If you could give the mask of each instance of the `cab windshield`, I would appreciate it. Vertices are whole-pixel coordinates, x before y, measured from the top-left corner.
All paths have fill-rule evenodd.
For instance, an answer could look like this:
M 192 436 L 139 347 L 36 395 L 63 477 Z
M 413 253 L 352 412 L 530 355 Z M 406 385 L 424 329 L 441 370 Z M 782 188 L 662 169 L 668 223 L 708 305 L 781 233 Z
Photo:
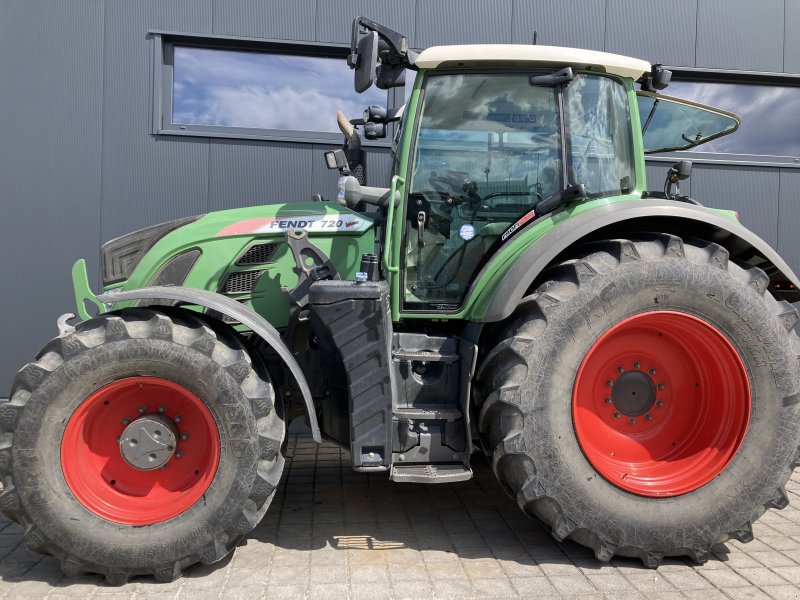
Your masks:
M 509 230 L 541 201 L 571 185 L 584 184 L 591 198 L 629 193 L 634 185 L 630 122 L 626 90 L 618 80 L 603 76 L 578 74 L 567 84 L 558 86 L 532 85 L 531 72 L 519 73 L 475 73 L 428 75 L 423 87 L 422 106 L 415 142 L 407 211 L 404 280 L 406 308 L 456 309 L 484 260 L 513 235 Z

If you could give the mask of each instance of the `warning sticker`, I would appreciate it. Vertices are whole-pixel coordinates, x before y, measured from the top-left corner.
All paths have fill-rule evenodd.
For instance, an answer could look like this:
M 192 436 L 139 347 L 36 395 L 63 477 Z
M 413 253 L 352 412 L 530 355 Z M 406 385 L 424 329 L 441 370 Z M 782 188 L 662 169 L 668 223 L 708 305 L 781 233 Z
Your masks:
M 459 234 L 462 239 L 466 241 L 472 240 L 476 236 L 476 231 L 475 227 L 471 224 L 465 224 L 460 227 Z
M 372 226 L 372 221 L 355 215 L 347 214 L 321 214 L 313 215 L 251 219 L 240 221 L 227 226 L 217 233 L 216 237 L 246 234 L 268 233 L 273 232 L 281 233 L 292 229 L 297 232 L 301 231 L 312 232 L 362 232 L 367 230 Z
M 535 209 L 528 212 L 504 232 L 501 237 L 501 241 L 504 242 L 515 232 L 521 227 L 535 217 Z

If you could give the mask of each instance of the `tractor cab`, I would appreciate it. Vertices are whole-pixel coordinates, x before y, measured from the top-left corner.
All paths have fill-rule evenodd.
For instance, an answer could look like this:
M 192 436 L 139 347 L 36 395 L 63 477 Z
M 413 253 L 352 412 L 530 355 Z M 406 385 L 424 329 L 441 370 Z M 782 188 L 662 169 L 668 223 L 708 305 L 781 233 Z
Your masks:
M 407 187 L 408 197 L 404 236 L 404 300 L 409 309 L 430 302 L 459 305 L 478 270 L 500 245 L 509 240 L 519 228 L 511 228 L 521 219 L 529 220 L 548 205 L 555 207 L 566 189 L 584 187 L 570 197 L 570 201 L 628 194 L 636 184 L 626 91 L 622 83 L 608 76 L 579 73 L 553 79 L 549 73 L 526 70 L 505 72 L 432 72 L 425 80 Z
M 328 167 L 341 169 L 339 202 L 353 208 L 374 203 L 392 215 L 382 247 L 390 254 L 384 270 L 395 277 L 393 304 L 398 314 L 460 312 L 477 277 L 490 260 L 525 227 L 582 204 L 641 198 L 646 187 L 643 153 L 692 148 L 738 128 L 737 115 L 656 93 L 669 83 L 671 72 L 637 59 L 594 51 L 531 45 L 485 45 L 433 47 L 418 54 L 408 49 L 407 38 L 365 18 L 355 20 L 348 64 L 355 70 L 355 90 L 362 91 L 374 84 L 383 89 L 403 85 L 405 70 L 418 71 L 413 91 L 406 106 L 393 114 L 379 107 L 369 107 L 361 117 L 341 126 L 346 139 L 343 151 L 328 154 Z M 351 170 L 363 170 L 358 126 L 368 139 L 386 136 L 391 121 L 397 121 L 394 147 L 393 188 L 371 188 Z M 664 192 L 663 197 L 679 198 L 679 194 Z M 355 169 L 347 161 L 355 158 Z M 689 175 L 685 166 L 681 178 Z

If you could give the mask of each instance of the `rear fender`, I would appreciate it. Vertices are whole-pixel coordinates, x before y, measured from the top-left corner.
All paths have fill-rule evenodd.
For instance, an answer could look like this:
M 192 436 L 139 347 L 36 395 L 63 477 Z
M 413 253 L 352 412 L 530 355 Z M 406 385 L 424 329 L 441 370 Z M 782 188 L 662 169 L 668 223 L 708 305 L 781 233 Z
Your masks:
M 769 275 L 771 283 L 788 282 L 794 285 L 794 290 L 771 290 L 776 297 L 792 302 L 800 300 L 800 281 L 788 265 L 769 244 L 741 224 L 718 211 L 681 202 L 664 200 L 643 200 L 608 204 L 572 217 L 546 233 L 534 243 L 522 250 L 500 280 L 485 287 L 492 296 L 485 300 L 486 310 L 480 320 L 486 322 L 500 321 L 509 316 L 546 268 L 555 262 L 568 258 L 571 250 L 587 241 L 624 237 L 634 232 L 654 231 L 707 240 L 721 245 L 729 251 L 731 257 L 762 269 Z
M 192 305 L 202 306 L 219 312 L 230 317 L 248 327 L 266 343 L 273 348 L 285 363 L 294 377 L 303 396 L 313 438 L 318 444 L 322 441 L 312 397 L 307 381 L 301 368 L 288 347 L 284 344 L 277 329 L 262 317 L 234 300 L 216 293 L 198 289 L 175 286 L 157 286 L 126 291 L 111 292 L 96 296 L 96 300 L 105 305 L 110 305 L 120 301 L 137 300 L 170 300 Z

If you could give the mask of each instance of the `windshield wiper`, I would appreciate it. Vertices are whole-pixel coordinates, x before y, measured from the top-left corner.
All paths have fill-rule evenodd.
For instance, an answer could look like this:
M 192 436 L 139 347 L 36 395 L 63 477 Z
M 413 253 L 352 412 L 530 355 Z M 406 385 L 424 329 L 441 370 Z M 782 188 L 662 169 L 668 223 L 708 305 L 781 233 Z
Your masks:
M 550 212 L 568 202 L 578 198 L 584 198 L 588 196 L 585 184 L 573 184 L 551 195 L 536 205 L 535 209 L 535 213 L 537 217 L 541 216 Z
M 644 136 L 654 116 L 657 107 L 661 99 L 656 98 L 645 122 L 642 127 L 642 135 Z

